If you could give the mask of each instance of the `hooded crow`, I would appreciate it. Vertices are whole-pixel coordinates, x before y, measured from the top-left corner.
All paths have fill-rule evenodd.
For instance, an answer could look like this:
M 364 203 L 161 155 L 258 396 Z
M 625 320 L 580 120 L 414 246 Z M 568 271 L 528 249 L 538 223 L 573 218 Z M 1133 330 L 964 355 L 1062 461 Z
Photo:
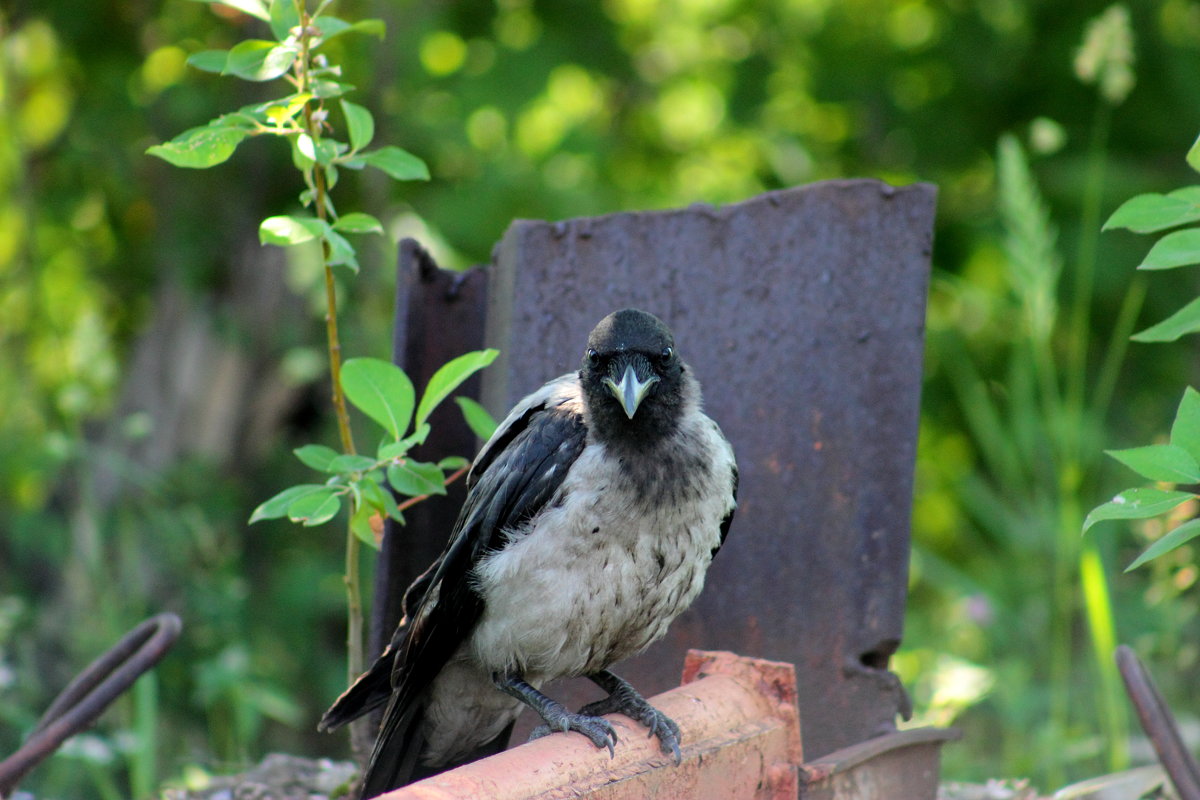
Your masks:
M 480 451 L 467 480 L 468 494 L 444 553 L 404 594 L 404 617 L 383 655 L 328 709 L 319 726 L 333 729 L 387 703 L 360 793 L 364 799 L 503 749 L 520 709 L 531 706 L 545 722 L 533 735 L 574 730 L 611 753 L 618 737 L 604 714 L 619 712 L 645 725 L 678 765 L 680 728 L 608 668 L 658 640 L 701 591 L 707 568 L 726 537 L 736 503 L 737 470 L 732 449 L 716 424 L 701 411 L 700 386 L 676 351 L 671 330 L 652 314 L 628 308 L 604 317 L 590 334 L 580 370 L 553 380 L 519 402 Z M 609 694 L 574 714 L 539 690 L 547 681 L 585 675 Z

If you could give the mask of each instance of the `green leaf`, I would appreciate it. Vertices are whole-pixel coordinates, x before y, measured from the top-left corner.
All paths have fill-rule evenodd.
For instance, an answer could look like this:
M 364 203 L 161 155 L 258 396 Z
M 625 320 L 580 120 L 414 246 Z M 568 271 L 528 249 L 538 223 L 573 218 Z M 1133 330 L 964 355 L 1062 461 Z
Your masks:
M 352 24 L 335 17 L 322 15 L 314 19 L 313 23 L 321 32 L 320 42 L 316 46 L 320 45 L 344 34 L 353 32 L 373 35 L 382 40 L 386 35 L 386 25 L 383 20 L 374 18 L 365 19 Z
M 383 233 L 383 228 L 381 224 L 375 217 L 359 212 L 353 212 L 341 216 L 332 226 L 335 230 L 348 233 Z
M 313 96 L 309 93 L 297 93 L 280 101 L 268 104 L 264 110 L 264 116 L 277 126 L 282 125 L 302 110 L 304 106 Z
M 251 39 L 240 42 L 230 50 L 223 74 L 232 74 L 247 80 L 260 82 L 276 78 L 287 72 L 292 66 L 299 52 L 294 46 L 278 44 L 272 41 Z
M 300 133 L 296 139 L 296 147 L 299 153 L 312 164 L 315 164 L 317 157 L 315 144 L 311 136 L 307 133 Z
M 382 486 L 374 478 L 364 478 L 358 485 L 364 499 L 367 504 L 384 515 L 401 522 L 401 516 L 396 501 L 390 490 Z
M 1151 270 L 1168 269 L 1200 263 L 1200 229 L 1194 228 L 1167 234 L 1154 245 L 1137 269 L 1143 270 Z
M 347 266 L 356 273 L 360 270 L 356 257 L 356 251 L 351 243 L 338 233 L 327 227 L 323 237 L 330 247 L 328 262 L 331 266 Z
M 148 148 L 147 153 L 161 158 L 178 167 L 201 169 L 210 167 L 226 161 L 233 153 L 238 145 L 247 135 L 246 130 L 236 127 L 214 126 L 206 126 L 189 129 L 168 142 Z
M 1166 195 L 1153 193 L 1135 196 L 1121 205 L 1105 223 L 1102 230 L 1114 228 L 1125 228 L 1138 233 L 1149 233 L 1200 220 L 1200 186 L 1192 186 L 1176 190 Z
M 412 434 L 397 441 L 385 441 L 378 447 L 377 458 L 382 461 L 401 458 L 413 447 L 424 443 L 431 429 L 430 424 L 426 423 L 416 427 Z
M 316 98 L 327 99 L 338 97 L 353 91 L 355 87 L 349 84 L 341 83 L 336 81 L 323 79 L 318 79 L 310 83 L 310 90 Z
M 278 493 L 257 507 L 252 514 L 249 520 L 249 524 L 266 519 L 273 519 L 283 517 L 287 512 L 292 503 L 301 498 L 317 492 L 321 492 L 329 488 L 322 484 L 303 484 L 290 487 Z
M 1130 571 L 1185 544 L 1200 534 L 1200 519 L 1193 519 L 1178 526 L 1170 531 L 1148 548 L 1126 568 L 1125 573 Z
M 269 13 L 265 4 L 262 0 L 200 0 L 205 3 L 224 5 L 255 17 L 264 21 L 269 21 Z
M 223 50 L 205 50 L 194 53 L 186 59 L 186 63 L 191 66 L 202 71 L 219 74 L 224 73 L 229 51 Z
M 292 29 L 300 24 L 299 16 L 295 0 L 271 0 L 269 8 L 269 19 L 271 30 L 275 37 L 281 41 L 289 36 Z
M 344 491 L 343 487 L 328 486 L 322 487 L 322 491 L 309 493 L 297 499 L 288 507 L 287 512 L 288 518 L 307 527 L 313 527 L 327 522 L 337 514 L 341 507 L 341 500 L 340 496 Z
M 396 441 L 385 441 L 378 447 L 377 456 L 379 460 L 384 461 L 401 458 L 405 455 L 412 445 L 407 439 L 403 439 Z
M 1141 342 L 1167 342 L 1174 341 L 1185 335 L 1200 332 L 1200 298 L 1196 298 L 1168 318 L 1150 327 L 1131 336 L 1131 340 Z
M 451 360 L 437 370 L 431 378 L 425 390 L 416 414 L 416 424 L 419 425 L 427 420 L 430 413 L 471 375 L 492 363 L 500 351 L 493 349 L 469 352 Z
M 387 473 L 389 483 L 396 492 L 412 497 L 433 494 L 446 495 L 443 471 L 435 464 L 405 460 L 389 466 Z
M 1136 488 L 1121 492 L 1110 501 L 1095 508 L 1088 514 L 1083 526 L 1084 533 L 1097 522 L 1119 519 L 1143 519 L 1153 517 L 1166 512 L 1195 497 L 1192 493 L 1179 491 L 1170 491 L 1153 488 Z
M 355 511 L 351 517 L 350 522 L 351 529 L 357 539 L 375 549 L 379 549 L 380 545 L 376 538 L 374 529 L 371 525 L 371 519 L 374 510 L 366 504 L 361 504 Z
M 374 121 L 370 111 L 364 107 L 345 100 L 340 100 L 341 106 L 346 119 L 351 149 L 357 151 L 369 145 L 374 136 Z
M 459 396 L 454 399 L 459 406 L 466 422 L 474 434 L 480 439 L 486 441 L 491 438 L 498 424 L 489 412 L 480 404 L 471 398 Z
M 358 159 L 368 165 L 373 166 L 383 171 L 396 180 L 429 180 L 430 176 L 427 166 L 421 159 L 398 147 L 388 146 L 372 152 L 359 154 Z
M 1192 146 L 1186 156 L 1186 161 L 1193 170 L 1200 172 L 1200 137 L 1198 137 L 1196 141 Z
M 328 166 L 333 162 L 345 145 L 332 139 L 323 138 L 315 142 L 306 134 L 300 134 L 297 145 L 302 147 L 305 155 L 321 165 Z
M 296 245 L 322 236 L 327 232 L 328 224 L 316 218 L 291 215 L 293 216 L 275 216 L 265 219 L 260 225 L 259 233 L 260 243 L 282 246 Z
M 327 446 L 316 444 L 309 444 L 296 449 L 293 452 L 301 462 L 313 469 L 327 473 L 337 471 L 330 468 L 331 463 L 340 455 L 337 451 Z
M 460 456 L 450 456 L 442 459 L 437 464 L 440 469 L 447 471 L 454 471 L 469 467 L 471 463 L 470 459 Z
M 408 427 L 412 417 L 415 394 L 411 381 L 402 369 L 389 362 L 372 358 L 355 358 L 345 362 L 341 369 L 341 384 L 348 399 L 365 414 L 383 426 L 393 439 L 399 440 Z
M 1170 443 L 1185 450 L 1200 463 L 1200 393 L 1191 387 L 1187 387 L 1178 407 L 1172 426 L 1170 436 Z
M 330 465 L 330 471 L 341 474 L 358 473 L 367 471 L 375 467 L 377 462 L 373 459 L 369 457 L 357 454 L 339 454 Z
M 1149 480 L 1188 484 L 1200 482 L 1200 466 L 1195 458 L 1181 447 L 1171 444 L 1104 451 L 1109 455 Z

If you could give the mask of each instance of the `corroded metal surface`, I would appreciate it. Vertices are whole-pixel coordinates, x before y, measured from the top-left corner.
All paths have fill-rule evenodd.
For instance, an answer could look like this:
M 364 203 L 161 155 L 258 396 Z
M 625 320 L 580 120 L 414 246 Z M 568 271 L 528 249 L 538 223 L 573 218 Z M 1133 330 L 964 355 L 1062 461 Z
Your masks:
M 767 194 L 736 206 L 615 215 L 555 223 L 514 222 L 498 247 L 489 292 L 486 344 L 503 352 L 483 382 L 485 405 L 498 414 L 549 377 L 577 368 L 589 327 L 611 310 L 630 305 L 654 312 L 674 328 L 680 354 L 693 366 L 704 388 L 707 408 L 734 444 L 741 470 L 740 507 L 727 543 L 709 573 L 707 587 L 694 608 L 675 623 L 667 639 L 617 670 L 649 695 L 675 685 L 675 666 L 689 647 L 717 648 L 794 663 L 799 673 L 805 753 L 816 757 L 893 729 L 895 716 L 907 707 L 904 692 L 886 666 L 902 636 L 909 554 L 909 521 L 922 363 L 923 327 L 936 192 L 928 184 L 896 188 L 871 180 L 831 182 Z M 570 687 L 553 692 L 572 700 L 593 698 Z
M 142 622 L 83 670 L 54 700 L 20 749 L 0 763 L 0 797 L 7 797 L 30 770 L 57 750 L 64 741 L 89 727 L 115 699 L 125 692 L 140 676 L 155 666 L 166 654 L 178 638 L 182 627 L 180 618 L 172 613 L 161 613 Z
M 959 732 L 953 729 L 920 728 L 893 732 L 841 749 L 802 766 L 800 772 L 799 799 L 804 800 L 892 800 L 896 798 L 936 798 L 938 791 L 941 747 L 946 741 L 959 738 Z
M 396 315 L 393 334 L 393 360 L 405 369 L 420 393 L 436 369 L 453 358 L 482 346 L 487 273 L 476 268 L 462 273 L 440 269 L 412 238 L 401 241 L 397 276 Z M 401 526 L 388 519 L 376 572 L 370 642 L 371 658 L 381 652 L 399 620 L 402 595 L 407 586 L 436 559 L 444 547 L 466 493 L 461 481 L 451 485 L 446 496 L 434 496 L 405 511 L 407 525 Z M 434 461 L 451 454 L 473 458 L 479 443 L 463 421 L 455 403 L 446 402 L 431 415 L 431 435 L 425 444 L 414 450 L 415 458 Z M 479 377 L 472 377 L 456 394 L 479 397 Z
M 1184 742 L 1174 718 L 1149 674 L 1133 650 L 1124 644 L 1117 648 L 1115 657 L 1129 696 L 1135 708 L 1140 723 L 1181 800 L 1200 800 L 1200 768 Z

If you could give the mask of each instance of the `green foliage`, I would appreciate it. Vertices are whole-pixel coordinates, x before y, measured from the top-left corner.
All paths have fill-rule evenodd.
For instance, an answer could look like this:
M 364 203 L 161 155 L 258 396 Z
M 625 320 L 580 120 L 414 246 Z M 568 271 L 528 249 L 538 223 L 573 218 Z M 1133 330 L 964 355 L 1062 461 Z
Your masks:
M 450 474 L 462 468 L 462 462 L 453 458 L 436 463 L 421 462 L 408 457 L 408 450 L 424 441 L 429 432 L 428 415 L 470 376 L 494 361 L 499 351 L 492 349 L 465 354 L 443 365 L 430 380 L 413 415 L 415 392 L 407 375 L 392 363 L 370 358 L 349 359 L 341 366 L 341 381 L 347 399 L 384 429 L 386 434 L 374 457 L 341 453 L 322 445 L 305 445 L 294 452 L 304 465 L 331 476 L 325 484 L 304 484 L 287 488 L 260 505 L 252 514 L 250 522 L 285 517 L 309 527 L 322 524 L 336 516 L 344 501 L 352 500 L 352 530 L 360 540 L 372 546 L 378 546 L 369 521 L 372 513 L 404 522 L 400 509 L 392 494 L 382 488 L 385 481 L 396 494 L 412 498 L 445 493 Z M 469 423 L 482 430 L 495 427 L 487 413 L 467 398 L 457 398 Z
M 326 101 L 348 94 L 354 87 L 339 80 L 342 73 L 321 50 L 329 40 L 348 32 L 383 33 L 383 22 L 374 19 L 351 24 L 326 13 L 330 0 L 323 0 L 311 14 L 305 0 L 244 0 L 235 7 L 269 23 L 274 39 L 247 39 L 226 50 L 205 50 L 187 59 L 195 68 L 258 83 L 284 78 L 293 90 L 284 96 L 217 117 L 203 127 L 189 129 L 168 142 L 148 148 L 147 153 L 185 168 L 209 168 L 229 159 L 243 140 L 264 135 L 287 139 L 294 167 L 301 172 L 305 186 L 299 198 L 315 215 L 274 215 L 259 223 L 260 243 L 287 247 L 319 241 L 325 275 L 326 331 L 334 407 L 343 453 L 313 444 L 295 450 L 301 462 L 330 476 L 323 484 L 302 484 L 284 489 L 252 511 L 250 522 L 286 517 L 306 527 L 322 526 L 349 508 L 345 557 L 348 622 L 348 676 L 352 681 L 364 667 L 362 605 L 359 575 L 359 542 L 377 546 L 373 518 L 389 517 L 402 523 L 401 507 L 385 486 L 412 502 L 445 492 L 444 484 L 453 479 L 438 465 L 408 458 L 409 448 L 426 440 L 428 414 L 470 375 L 490 363 L 498 353 L 487 351 L 465 355 L 437 370 L 417 409 L 414 432 L 408 433 L 415 399 L 411 381 L 399 367 L 376 359 L 355 359 L 342 363 L 334 266 L 346 266 L 356 274 L 360 268 L 355 247 L 342 234 L 383 233 L 379 219 L 358 211 L 339 216 L 328 192 L 339 182 L 339 168 L 376 168 L 395 180 L 429 180 L 429 170 L 421 159 L 393 145 L 365 151 L 374 138 L 375 120 L 367 108 L 339 98 L 349 143 L 333 138 Z M 346 405 L 348 400 L 389 434 L 373 459 L 357 453 Z M 361 739 L 366 731 L 358 722 L 351 731 Z
M 1105 452 L 1144 478 L 1166 484 L 1200 484 L 1200 393 L 1188 386 L 1181 400 L 1171 429 L 1170 443 Z M 1135 488 L 1121 492 L 1110 501 L 1097 507 L 1090 512 L 1083 526 L 1085 532 L 1097 522 L 1116 519 L 1129 520 L 1143 520 L 1167 514 L 1188 501 L 1200 498 L 1194 493 L 1156 488 Z M 1150 546 L 1127 567 L 1127 572 L 1180 548 L 1200 533 L 1200 520 L 1193 519 L 1177 525 Z
M 1169 443 L 1105 452 L 1144 478 L 1166 484 L 1200 484 L 1200 393 L 1188 386 L 1179 404 L 1171 430 Z M 1103 228 L 1125 228 L 1138 233 L 1159 232 L 1200 220 L 1200 186 L 1191 186 L 1166 194 L 1143 194 L 1126 201 L 1111 216 Z M 1169 512 L 1196 495 L 1153 489 L 1131 489 L 1091 511 L 1084 526 L 1085 531 L 1096 522 L 1109 519 L 1149 519 Z M 1200 264 L 1200 229 L 1190 228 L 1166 234 L 1154 244 L 1137 269 L 1162 270 Z M 1200 330 L 1200 298 L 1195 298 L 1166 319 L 1134 335 L 1133 340 L 1147 342 L 1169 342 Z M 1200 533 L 1200 522 L 1192 520 L 1177 525 L 1145 550 L 1126 570 L 1131 570 L 1178 549 Z M 1187 157 L 1189 166 L 1200 172 L 1200 157 L 1194 144 Z M 1151 492 L 1159 492 L 1156 500 L 1135 504 L 1130 501 L 1156 498 Z

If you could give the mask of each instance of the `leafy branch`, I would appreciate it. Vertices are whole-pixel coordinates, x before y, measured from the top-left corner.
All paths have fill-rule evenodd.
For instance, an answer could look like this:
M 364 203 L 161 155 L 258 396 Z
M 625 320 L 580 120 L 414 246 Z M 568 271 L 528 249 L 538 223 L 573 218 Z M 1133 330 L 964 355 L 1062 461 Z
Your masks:
M 1157 482 L 1158 486 L 1127 489 L 1091 511 L 1083 524 L 1085 532 L 1098 522 L 1117 519 L 1130 520 L 1156 517 L 1172 512 L 1188 501 L 1200 499 L 1200 494 L 1179 490 L 1175 486 L 1200 484 L 1200 393 L 1189 386 L 1180 401 L 1167 443 L 1106 452 L 1111 456 L 1146 479 Z M 1200 189 L 1200 185 L 1181 188 L 1166 194 L 1151 193 L 1133 197 L 1118 208 L 1104 225 L 1104 230 L 1124 228 L 1137 233 L 1156 233 L 1200 222 Z M 1153 245 L 1137 269 L 1157 271 L 1200 264 L 1200 227 L 1194 226 L 1166 234 Z M 1200 298 L 1195 298 L 1167 318 L 1132 336 L 1135 342 L 1172 342 L 1188 334 L 1200 332 Z M 1179 548 L 1200 534 L 1200 518 L 1194 518 L 1176 526 L 1152 544 L 1127 567 L 1127 572 Z M 1200 138 L 1187 154 L 1187 163 L 1200 173 Z
M 418 404 L 410 378 L 393 363 L 367 357 L 343 361 L 338 329 L 335 267 L 359 271 L 356 249 L 346 235 L 384 233 L 379 219 L 360 211 L 339 214 L 330 196 L 342 170 L 378 169 L 397 181 L 429 180 L 429 170 L 420 158 L 394 145 L 370 149 L 376 128 L 371 111 L 344 98 L 354 88 L 341 81 L 341 70 L 319 51 L 331 40 L 350 33 L 385 36 L 384 22 L 374 18 L 351 23 L 327 13 L 332 0 L 321 0 L 311 13 L 303 0 L 219 0 L 265 23 L 273 39 L 248 39 L 227 50 L 204 50 L 189 56 L 187 63 L 201 71 L 259 82 L 283 79 L 290 89 L 277 99 L 242 107 L 146 150 L 178 167 L 201 169 L 219 165 L 230 158 L 244 139 L 269 135 L 286 140 L 305 187 L 298 200 L 310 212 L 271 216 L 259 223 L 259 240 L 264 245 L 291 246 L 319 241 L 324 268 L 325 320 L 332 398 L 342 451 L 314 443 L 296 449 L 296 457 L 323 476 L 323 481 L 288 487 L 257 507 L 249 521 L 286 517 L 307 527 L 325 524 L 348 508 L 345 569 L 348 617 L 348 674 L 353 679 L 363 668 L 363 620 L 358 564 L 360 543 L 378 547 L 372 522 L 387 517 L 403 522 L 403 510 L 432 495 L 445 493 L 445 486 L 465 473 L 467 460 L 456 457 L 429 464 L 411 458 L 409 452 L 429 436 L 429 414 L 470 376 L 495 360 L 495 349 L 469 353 L 450 361 L 433 375 Z M 354 442 L 347 400 L 383 428 L 385 434 L 373 455 L 360 454 Z M 469 425 L 482 438 L 489 436 L 496 423 L 476 402 L 456 397 Z M 344 125 L 346 142 L 336 139 L 329 111 L 335 99 Z

